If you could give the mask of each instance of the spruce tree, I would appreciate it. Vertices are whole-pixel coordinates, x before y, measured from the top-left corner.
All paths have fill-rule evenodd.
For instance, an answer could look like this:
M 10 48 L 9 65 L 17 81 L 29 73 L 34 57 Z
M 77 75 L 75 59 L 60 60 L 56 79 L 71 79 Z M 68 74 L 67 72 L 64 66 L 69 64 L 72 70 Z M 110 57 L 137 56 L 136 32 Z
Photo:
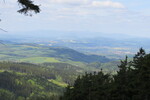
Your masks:
M 109 74 L 104 74 L 103 71 L 101 71 L 97 73 L 91 74 L 93 73 L 87 73 L 81 77 L 78 77 L 74 84 L 72 89 L 70 88 L 67 89 L 64 95 L 62 100 L 146 100 L 150 100 L 150 54 L 146 54 L 146 52 L 141 48 L 137 54 L 133 57 L 133 61 L 128 61 L 128 57 L 126 55 L 126 59 L 120 62 L 122 63 L 118 66 L 119 70 L 118 70 L 116 75 L 113 75 L 111 78 Z M 69 99 L 68 96 L 68 95 L 65 94 L 69 94 Z
M 117 70 L 117 75 L 114 76 L 114 87 L 115 87 L 113 91 L 115 91 L 113 95 L 114 95 L 113 98 L 119 100 L 129 100 L 130 97 L 131 99 L 129 92 L 130 94 L 129 87 L 129 80 L 130 76 L 128 75 L 130 75 L 129 70 L 130 72 L 130 63 L 128 62 L 128 58 L 126 55 L 126 58 L 123 62 L 121 59 L 121 64 L 118 66 L 119 70 L 118 72 Z
M 150 87 L 149 89 L 150 83 L 150 54 L 146 54 L 144 50 L 141 48 L 140 50 L 135 56 L 133 60 L 133 65 L 135 69 L 134 72 L 135 76 L 136 74 L 135 80 L 136 84 L 134 85 L 138 88 L 136 88 L 137 92 L 136 90 L 137 93 L 136 95 L 137 95 L 136 99 L 139 100 L 139 99 L 146 100 L 150 100 Z

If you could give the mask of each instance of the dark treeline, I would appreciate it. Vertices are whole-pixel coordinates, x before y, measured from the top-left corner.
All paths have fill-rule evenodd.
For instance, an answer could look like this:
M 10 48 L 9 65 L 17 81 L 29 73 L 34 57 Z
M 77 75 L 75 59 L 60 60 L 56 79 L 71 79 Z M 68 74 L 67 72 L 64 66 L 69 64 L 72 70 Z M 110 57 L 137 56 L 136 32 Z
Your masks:
M 104 74 L 103 71 L 101 71 L 97 73 L 85 73 L 85 75 L 81 76 L 78 77 L 75 82 L 73 86 L 69 85 L 66 89 L 66 90 L 64 94 L 60 99 L 63 100 L 150 100 L 150 54 L 146 54 L 144 50 L 142 49 L 140 49 L 138 53 L 134 56 L 132 61 L 128 61 L 127 56 L 126 59 L 123 61 L 120 62 L 122 63 L 118 66 L 119 68 L 116 75 Z

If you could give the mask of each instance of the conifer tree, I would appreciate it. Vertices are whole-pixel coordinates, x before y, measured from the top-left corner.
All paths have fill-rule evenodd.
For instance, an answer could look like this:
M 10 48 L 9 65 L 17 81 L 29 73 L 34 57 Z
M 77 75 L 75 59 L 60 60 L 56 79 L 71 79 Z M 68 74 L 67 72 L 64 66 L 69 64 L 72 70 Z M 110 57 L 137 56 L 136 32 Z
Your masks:
M 128 58 L 126 55 L 126 58 L 123 62 L 121 59 L 121 64 L 118 66 L 119 70 L 118 72 L 117 70 L 117 75 L 114 76 L 114 82 L 115 90 L 114 94 L 116 95 L 116 99 L 121 100 L 129 100 L 131 98 L 130 94 L 131 92 L 129 88 L 131 87 L 129 87 L 130 73 L 130 63 L 128 62 Z
M 18 10 L 19 13 L 22 13 L 26 15 L 30 12 L 33 11 L 36 13 L 39 13 L 40 11 L 40 10 L 39 6 L 34 4 L 33 1 L 29 0 L 18 0 L 18 3 L 21 4 L 22 8 L 23 9 Z
M 109 74 L 104 74 L 103 71 L 101 71 L 97 73 L 91 74 L 93 73 L 87 73 L 81 77 L 78 77 L 74 84 L 72 89 L 70 89 L 70 88 L 66 90 L 66 93 L 69 94 L 69 99 L 65 99 L 66 97 L 66 95 L 62 96 L 62 98 L 65 98 L 61 100 L 150 100 L 150 54 L 146 54 L 145 50 L 141 48 L 137 54 L 133 57 L 133 61 L 128 62 L 128 58 L 126 55 L 126 59 L 120 62 L 122 63 L 118 66 L 119 70 L 118 70 L 116 75 L 113 75 L 111 78 Z
M 141 99 L 145 100 L 149 100 L 150 98 L 150 87 L 149 89 L 150 83 L 150 54 L 146 54 L 144 50 L 141 48 L 140 50 L 135 56 L 133 60 L 133 65 L 135 69 L 133 72 L 136 76 L 134 82 L 135 80 L 135 84 L 134 84 L 136 87 L 136 94 L 135 98 L 138 100 Z

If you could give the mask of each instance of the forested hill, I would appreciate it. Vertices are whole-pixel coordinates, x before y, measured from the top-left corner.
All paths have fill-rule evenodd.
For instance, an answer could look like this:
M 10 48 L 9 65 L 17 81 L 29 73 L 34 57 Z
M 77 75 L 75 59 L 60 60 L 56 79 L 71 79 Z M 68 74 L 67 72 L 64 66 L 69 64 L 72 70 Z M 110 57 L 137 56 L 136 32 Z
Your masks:
M 73 84 L 77 76 L 82 74 L 83 69 L 69 64 L 63 63 L 46 63 L 39 65 L 32 64 L 28 63 L 24 63 L 8 62 L 0 62 L 0 100 L 58 100 L 60 95 L 64 92 L 64 88 L 69 84 Z
M 63 93 L 68 84 L 74 84 L 74 80 L 78 77 L 77 76 L 84 74 L 86 72 L 92 72 L 93 70 L 97 71 L 100 69 L 97 64 L 94 64 L 94 63 L 90 65 L 85 67 L 77 66 L 65 63 L 50 63 L 34 64 L 22 62 L 16 62 L 2 61 L 4 62 L 0 62 L 0 100 L 59 100 L 59 98 Z M 93 64 L 93 67 L 89 67 L 92 66 Z
M 112 61 L 112 60 L 105 57 L 106 56 L 92 55 L 87 55 L 79 52 L 72 49 L 67 48 L 63 48 L 57 47 L 59 48 L 52 47 L 54 48 L 48 48 L 51 50 L 55 51 L 55 54 L 50 54 L 47 56 L 52 56 L 64 59 L 68 59 L 74 61 L 84 62 L 88 63 L 95 62 L 100 62 L 104 63 L 107 62 Z
M 32 63 L 36 63 L 51 62 L 65 62 L 69 61 L 82 62 L 86 63 L 97 62 L 103 62 L 101 63 L 112 61 L 112 60 L 105 57 L 106 56 L 92 55 L 87 55 L 79 52 L 72 49 L 60 47 L 50 47 L 41 45 L 33 44 L 6 44 L 4 45 L 0 45 L 1 46 L 0 53 L 0 60 L 5 61 L 3 60 L 15 61 L 28 62 Z
M 112 60 L 107 58 L 103 56 L 93 55 L 87 55 L 74 50 L 68 48 L 58 47 L 50 47 L 41 45 L 33 44 L 21 44 L 11 43 L 12 42 L 5 44 L 1 44 L 0 53 L 0 100 L 59 100 L 59 98 L 63 93 L 68 85 L 69 84 L 74 84 L 75 79 L 80 75 L 82 75 L 86 72 L 89 72 L 98 71 L 102 68 L 104 68 L 106 72 L 111 71 L 113 71 L 112 72 L 117 70 L 115 65 L 117 65 L 116 61 L 112 62 L 111 63 Z

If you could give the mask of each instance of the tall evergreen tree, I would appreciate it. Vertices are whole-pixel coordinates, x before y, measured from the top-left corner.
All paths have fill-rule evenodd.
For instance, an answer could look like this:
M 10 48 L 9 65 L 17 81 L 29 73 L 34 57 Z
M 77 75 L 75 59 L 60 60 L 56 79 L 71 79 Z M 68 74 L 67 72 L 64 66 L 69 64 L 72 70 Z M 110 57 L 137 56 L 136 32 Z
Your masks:
M 133 65 L 135 69 L 133 72 L 136 76 L 134 82 L 135 80 L 135 84 L 134 84 L 136 87 L 136 94 L 135 98 L 138 100 L 149 100 L 150 98 L 150 87 L 149 89 L 150 83 L 149 85 L 150 81 L 150 54 L 146 54 L 146 52 L 141 48 L 140 50 L 135 56 L 133 60 Z
M 130 78 L 129 80 L 130 76 L 130 63 L 128 62 L 128 58 L 126 55 L 126 58 L 123 62 L 121 59 L 121 64 L 118 66 L 119 70 L 118 72 L 117 70 L 117 75 L 114 76 L 114 80 L 115 92 L 114 94 L 116 95 L 114 99 L 121 100 L 130 100 L 131 96 L 130 95 L 129 82 Z
M 126 56 L 126 59 L 120 62 L 122 63 L 118 66 L 119 70 L 117 72 L 117 74 L 112 77 L 109 76 L 111 75 L 105 74 L 101 71 L 98 73 L 90 74 L 92 73 L 87 73 L 81 77 L 78 77 L 74 84 L 72 90 L 71 88 L 67 89 L 65 93 L 69 94 L 69 98 L 67 99 L 65 99 L 65 94 L 62 98 L 62 100 L 150 100 L 150 54 L 146 54 L 144 50 L 141 48 L 137 54 L 133 57 L 133 61 L 128 62 L 128 58 Z

